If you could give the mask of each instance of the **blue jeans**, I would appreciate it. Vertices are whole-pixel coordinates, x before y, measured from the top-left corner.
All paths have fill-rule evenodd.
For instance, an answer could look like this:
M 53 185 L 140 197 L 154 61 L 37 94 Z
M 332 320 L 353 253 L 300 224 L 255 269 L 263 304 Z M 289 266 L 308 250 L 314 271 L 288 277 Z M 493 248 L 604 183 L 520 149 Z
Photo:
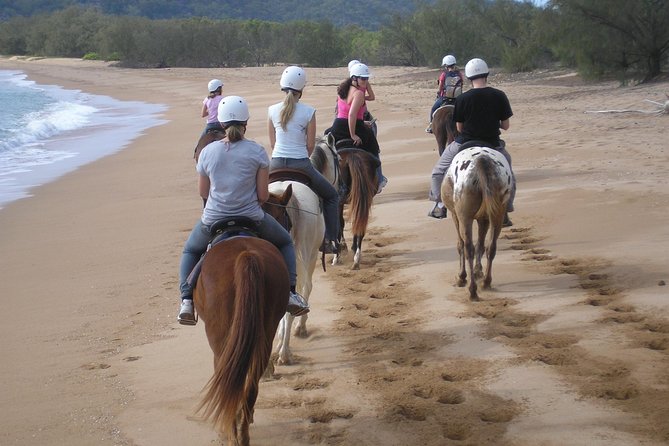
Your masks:
M 215 122 L 213 123 L 207 123 L 201 135 L 201 136 L 205 135 L 208 131 L 213 130 L 217 130 L 224 131 L 224 129 L 220 122 Z
M 339 221 L 338 217 L 339 195 L 337 189 L 321 174 L 315 169 L 308 158 L 297 159 L 277 157 L 270 160 L 270 171 L 285 168 L 299 170 L 307 175 L 311 180 L 311 186 L 318 196 L 323 199 L 323 210 L 325 225 L 325 235 L 328 240 L 336 240 L 339 233 Z
M 184 247 L 180 263 L 179 275 L 181 298 L 192 298 L 193 289 L 187 281 L 188 277 L 197 263 L 205 252 L 214 235 L 210 233 L 210 226 L 205 225 L 199 219 L 188 238 Z M 296 283 L 296 264 L 294 246 L 289 233 L 272 217 L 265 213 L 263 219 L 256 222 L 260 237 L 275 245 L 279 250 L 283 257 L 289 272 L 290 284 L 292 288 Z

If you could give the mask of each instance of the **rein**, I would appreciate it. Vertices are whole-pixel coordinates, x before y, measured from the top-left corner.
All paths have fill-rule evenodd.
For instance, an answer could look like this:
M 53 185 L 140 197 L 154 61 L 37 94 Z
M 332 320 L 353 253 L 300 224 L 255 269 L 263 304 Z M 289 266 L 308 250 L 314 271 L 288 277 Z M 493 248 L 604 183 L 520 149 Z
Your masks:
M 317 216 L 321 214 L 320 213 L 316 213 L 302 209 L 294 207 L 294 206 L 283 205 L 276 203 L 271 203 L 267 202 L 264 204 L 270 206 L 281 207 L 287 209 L 293 209 L 299 212 L 302 212 Z

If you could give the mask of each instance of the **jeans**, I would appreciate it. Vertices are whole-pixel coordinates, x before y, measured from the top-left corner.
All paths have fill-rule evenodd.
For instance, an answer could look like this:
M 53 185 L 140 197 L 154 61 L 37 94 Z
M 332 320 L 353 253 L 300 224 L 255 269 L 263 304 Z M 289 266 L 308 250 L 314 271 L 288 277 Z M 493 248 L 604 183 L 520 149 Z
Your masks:
M 195 266 L 207 249 L 215 234 L 210 234 L 210 226 L 204 225 L 201 220 L 198 220 L 187 240 L 184 247 L 180 263 L 179 275 L 181 298 L 187 298 L 192 299 L 193 288 L 187 281 L 188 277 Z M 260 238 L 268 241 L 276 246 L 279 250 L 283 257 L 289 272 L 290 286 L 296 285 L 296 264 L 294 246 L 289 233 L 272 217 L 265 213 L 263 219 L 256 222 Z
M 323 210 L 325 226 L 325 237 L 329 240 L 336 240 L 339 233 L 339 220 L 338 216 L 339 204 L 339 195 L 337 189 L 321 174 L 315 169 L 308 158 L 297 159 L 277 157 L 270 160 L 270 171 L 285 168 L 299 170 L 307 175 L 311 180 L 311 186 L 318 196 L 323 199 Z
M 431 182 L 431 186 L 429 196 L 430 200 L 438 202 L 442 201 L 440 194 L 441 185 L 443 181 L 444 177 L 454 158 L 457 155 L 462 144 L 456 141 L 452 141 L 445 149 L 432 171 Z M 511 190 L 511 195 L 507 207 L 508 212 L 514 211 L 513 204 L 515 197 L 516 189 L 515 176 L 512 171 L 512 178 L 513 182 Z M 506 159 L 512 170 L 511 157 L 502 142 L 501 146 L 494 149 L 501 153 Z
M 201 135 L 201 136 L 205 135 L 208 131 L 213 130 L 217 130 L 224 131 L 224 129 L 220 122 L 215 122 L 213 123 L 207 123 Z

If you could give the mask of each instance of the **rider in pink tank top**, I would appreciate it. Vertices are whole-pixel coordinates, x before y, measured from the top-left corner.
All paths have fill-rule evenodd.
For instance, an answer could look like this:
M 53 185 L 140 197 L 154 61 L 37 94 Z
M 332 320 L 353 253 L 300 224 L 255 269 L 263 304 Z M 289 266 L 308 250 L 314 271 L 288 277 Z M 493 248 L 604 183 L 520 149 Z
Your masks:
M 337 118 L 349 119 L 348 116 L 350 109 L 351 104 L 347 103 L 345 100 L 338 96 L 337 101 Z M 364 112 L 366 107 L 362 106 L 358 111 L 356 118 L 358 120 L 363 120 Z

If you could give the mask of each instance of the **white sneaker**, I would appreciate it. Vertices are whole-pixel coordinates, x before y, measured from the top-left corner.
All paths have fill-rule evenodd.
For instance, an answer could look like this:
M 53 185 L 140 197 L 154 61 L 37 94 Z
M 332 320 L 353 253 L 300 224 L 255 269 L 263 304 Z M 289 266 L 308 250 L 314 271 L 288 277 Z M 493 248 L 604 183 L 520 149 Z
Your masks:
M 309 306 L 305 299 L 299 294 L 295 292 L 291 291 L 289 297 L 289 299 L 286 311 L 293 316 L 300 316 L 308 313 L 310 310 Z
M 194 325 L 197 323 L 197 319 L 195 317 L 192 299 L 182 299 L 179 314 L 177 318 L 179 323 L 183 325 Z

